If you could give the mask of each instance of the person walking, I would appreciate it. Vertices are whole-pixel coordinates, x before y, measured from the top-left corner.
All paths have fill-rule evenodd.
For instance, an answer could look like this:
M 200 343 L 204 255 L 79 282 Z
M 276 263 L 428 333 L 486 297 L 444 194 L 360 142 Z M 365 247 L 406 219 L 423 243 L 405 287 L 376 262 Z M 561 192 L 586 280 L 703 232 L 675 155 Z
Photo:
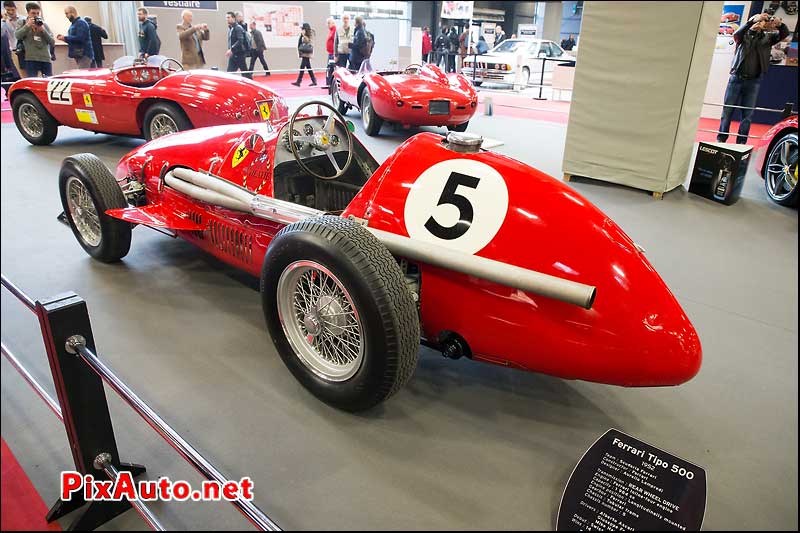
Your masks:
M 104 59 L 105 59 L 102 41 L 104 39 L 108 39 L 108 35 L 105 29 L 98 25 L 93 23 L 91 17 L 83 17 L 89 26 L 93 49 L 94 57 L 91 67 L 94 68 L 102 68 Z
M 717 140 L 723 143 L 727 141 L 732 117 L 736 108 L 727 106 L 742 106 L 741 117 L 736 144 L 746 144 L 752 119 L 753 109 L 757 100 L 761 79 L 769 67 L 770 54 L 772 46 L 785 39 L 790 33 L 787 26 L 778 18 L 764 12 L 753 16 L 732 35 L 736 45 L 730 72 L 730 76 L 724 98 L 724 105 Z
M 28 2 L 26 6 L 27 18 L 21 24 L 14 34 L 18 42 L 22 42 L 25 50 L 25 70 L 28 77 L 37 77 L 41 74 L 43 78 L 52 76 L 52 66 L 50 54 L 50 45 L 56 42 L 49 27 L 43 20 L 41 16 L 41 6 L 35 2 Z
M 158 55 L 160 51 L 161 42 L 157 34 L 157 27 L 155 23 L 148 18 L 148 10 L 141 6 L 137 11 L 137 16 L 139 23 L 139 27 L 138 36 L 140 45 L 139 50 L 139 56 L 146 59 L 151 56 Z
M 350 48 L 349 46 L 353 38 L 353 30 L 350 24 L 350 17 L 347 13 L 342 16 L 342 25 L 337 29 L 335 42 L 336 58 L 336 65 L 342 67 L 347 67 L 350 53 Z
M 446 70 L 447 66 L 448 36 L 447 38 L 448 29 L 447 26 L 442 26 L 441 31 L 435 41 L 434 46 L 436 57 L 436 63 L 441 69 Z
M 421 50 L 423 62 L 431 62 L 432 42 L 429 27 L 423 27 L 422 42 L 422 50 Z
M 459 51 L 459 35 L 455 26 L 451 26 L 448 35 L 447 72 L 450 73 L 456 72 L 456 56 Z
M 193 24 L 193 13 L 189 10 L 184 10 L 181 15 L 181 23 L 177 25 L 177 30 L 181 52 L 181 61 L 185 69 L 189 70 L 203 68 L 206 62 L 204 56 L 202 45 L 202 41 L 209 41 L 210 37 L 210 31 L 207 24 Z
M 264 55 L 266 48 L 265 42 L 262 34 L 257 28 L 256 22 L 254 21 L 250 23 L 250 31 L 252 38 L 253 48 L 249 70 L 253 71 L 257 58 L 265 71 L 265 76 L 271 75 L 266 61 Z
M 350 62 L 349 69 L 355 71 L 359 71 L 364 60 L 368 59 L 371 55 L 374 44 L 374 36 L 366 30 L 366 24 L 362 16 L 355 17 L 355 28 L 353 36 L 353 40 L 350 44 Z
M 310 86 L 316 86 L 317 84 L 310 60 L 313 55 L 313 41 L 315 33 L 308 22 L 303 22 L 302 28 L 297 47 L 300 59 L 301 57 L 300 69 L 297 80 L 291 84 L 300 87 L 304 73 L 304 69 L 308 70 L 311 80 Z
M 60 34 L 55 38 L 68 44 L 68 57 L 72 59 L 78 69 L 84 69 L 91 68 L 92 61 L 94 60 L 91 36 L 88 24 L 79 16 L 76 8 L 72 5 L 67 5 L 64 9 L 65 16 L 71 23 L 66 36 Z
M 246 59 L 249 48 L 246 42 L 245 32 L 241 25 L 237 23 L 235 12 L 229 11 L 226 15 L 226 20 L 228 25 L 227 50 L 225 54 L 228 59 L 227 72 L 231 72 L 242 71 L 244 76 L 252 80 L 252 74 L 247 73 Z

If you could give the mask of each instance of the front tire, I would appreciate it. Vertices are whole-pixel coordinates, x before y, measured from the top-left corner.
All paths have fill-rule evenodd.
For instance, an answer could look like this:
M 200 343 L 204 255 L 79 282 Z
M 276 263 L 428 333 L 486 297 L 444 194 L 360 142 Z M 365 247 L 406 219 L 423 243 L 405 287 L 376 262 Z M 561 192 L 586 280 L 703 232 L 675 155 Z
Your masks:
M 763 171 L 766 192 L 770 199 L 779 205 L 788 206 L 796 206 L 798 202 L 797 174 L 798 170 L 798 133 L 786 133 L 779 138 L 771 148 L 767 156 Z
M 58 123 L 33 94 L 23 93 L 13 99 L 12 105 L 14 121 L 19 131 L 28 142 L 38 146 L 51 144 L 57 136 L 58 130 Z
M 116 180 L 107 167 L 94 154 L 75 154 L 64 160 L 59 176 L 59 186 L 64 212 L 75 237 L 88 254 L 99 261 L 108 263 L 118 261 L 126 255 L 130 249 L 132 228 L 130 223 L 106 215 L 106 210 L 129 207 L 127 202 Z
M 409 380 L 416 367 L 419 343 L 419 321 L 416 307 L 397 262 L 384 246 L 367 230 L 354 222 L 334 216 L 323 216 L 294 223 L 281 230 L 272 242 L 263 263 L 261 278 L 262 303 L 269 332 L 281 359 L 302 385 L 321 400 L 337 408 L 353 412 L 368 409 L 392 396 Z
M 361 102 L 361 109 L 363 126 L 366 134 L 370 136 L 376 136 L 378 135 L 383 123 L 383 119 L 377 115 L 372 105 L 371 98 L 367 89 L 364 89 Z
M 334 78 L 330 84 L 331 101 L 333 105 L 342 116 L 346 115 L 349 108 L 348 104 L 342 101 L 339 95 L 338 81 Z
M 148 141 L 173 133 L 192 129 L 193 125 L 184 112 L 178 105 L 170 102 L 159 102 L 149 107 L 145 114 L 143 122 L 143 136 Z

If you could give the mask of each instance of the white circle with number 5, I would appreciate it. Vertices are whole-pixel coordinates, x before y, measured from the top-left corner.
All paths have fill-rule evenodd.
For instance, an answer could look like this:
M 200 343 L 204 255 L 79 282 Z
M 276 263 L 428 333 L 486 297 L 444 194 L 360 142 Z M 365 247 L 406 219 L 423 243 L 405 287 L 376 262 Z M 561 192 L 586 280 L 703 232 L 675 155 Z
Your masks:
M 485 163 L 468 159 L 452 159 L 435 164 L 424 171 L 410 187 L 404 213 L 407 232 L 412 239 L 428 242 L 470 254 L 474 254 L 489 244 L 502 226 L 508 207 L 508 191 L 505 181 L 499 172 Z

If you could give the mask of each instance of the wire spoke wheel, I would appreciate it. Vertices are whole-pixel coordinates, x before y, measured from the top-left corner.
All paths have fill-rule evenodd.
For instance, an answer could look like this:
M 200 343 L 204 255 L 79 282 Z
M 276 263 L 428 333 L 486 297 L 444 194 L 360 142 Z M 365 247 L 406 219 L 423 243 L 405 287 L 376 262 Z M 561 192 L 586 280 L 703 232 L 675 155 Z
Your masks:
M 315 261 L 296 261 L 288 266 L 282 273 L 278 283 L 277 298 L 279 317 L 287 338 L 297 356 L 306 367 L 322 379 L 333 382 L 347 381 L 358 371 L 365 356 L 364 332 L 360 317 L 349 292 L 338 278 L 329 270 Z
M 150 129 L 151 138 L 154 139 L 170 134 L 178 132 L 179 128 L 174 119 L 168 115 L 164 114 L 158 114 L 151 120 Z
M 23 103 L 19 109 L 19 118 L 21 127 L 25 130 L 26 133 L 32 137 L 41 137 L 44 132 L 44 122 L 41 116 L 35 106 L 29 103 Z
M 767 162 L 765 175 L 767 188 L 771 197 L 778 202 L 785 200 L 793 193 L 797 185 L 798 177 L 798 140 L 796 135 L 787 135 L 778 142 L 770 151 Z
M 89 245 L 95 247 L 99 246 L 102 239 L 102 235 L 99 216 L 96 208 L 87 188 L 77 177 L 72 176 L 68 178 L 66 186 L 66 194 L 67 204 L 72 220 L 82 239 Z

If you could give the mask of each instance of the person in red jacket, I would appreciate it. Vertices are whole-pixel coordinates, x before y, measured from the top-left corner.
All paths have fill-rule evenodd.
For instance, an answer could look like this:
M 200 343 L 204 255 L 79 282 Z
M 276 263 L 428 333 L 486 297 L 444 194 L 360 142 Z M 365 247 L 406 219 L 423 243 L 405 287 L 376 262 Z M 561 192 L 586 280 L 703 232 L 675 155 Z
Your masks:
M 422 44 L 422 60 L 425 62 L 430 62 L 430 55 L 432 51 L 432 42 L 431 37 L 429 31 L 429 27 L 423 27 Z
M 326 48 L 328 55 L 328 59 L 330 60 L 334 59 L 334 43 L 336 35 L 336 27 L 335 22 L 333 18 L 328 18 L 327 23 L 329 31 L 326 42 Z

